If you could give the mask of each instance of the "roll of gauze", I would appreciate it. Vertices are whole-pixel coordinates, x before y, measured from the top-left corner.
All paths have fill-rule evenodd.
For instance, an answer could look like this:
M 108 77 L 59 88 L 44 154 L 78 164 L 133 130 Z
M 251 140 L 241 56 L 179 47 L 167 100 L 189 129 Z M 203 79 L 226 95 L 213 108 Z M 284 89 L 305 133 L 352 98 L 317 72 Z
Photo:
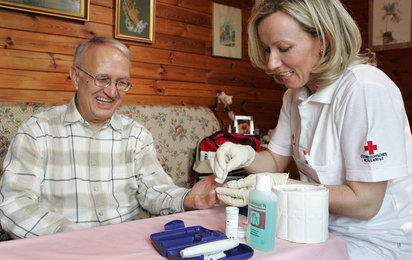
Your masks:
M 276 186 L 273 186 L 273 190 L 277 195 L 278 199 L 277 214 L 277 221 L 276 234 L 279 238 L 290 241 L 300 243 L 318 243 L 326 241 L 328 237 L 329 197 L 329 190 L 323 186 L 301 185 L 280 185 Z

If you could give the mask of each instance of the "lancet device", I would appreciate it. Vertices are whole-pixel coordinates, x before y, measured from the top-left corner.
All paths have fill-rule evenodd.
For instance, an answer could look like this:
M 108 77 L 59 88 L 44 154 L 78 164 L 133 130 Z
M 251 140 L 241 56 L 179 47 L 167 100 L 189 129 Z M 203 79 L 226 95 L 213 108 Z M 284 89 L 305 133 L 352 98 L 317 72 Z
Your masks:
M 224 240 L 219 240 L 198 245 L 186 248 L 180 251 L 181 258 L 187 258 L 196 257 L 204 255 L 204 259 L 212 260 L 216 260 L 225 257 L 226 255 L 223 251 L 229 250 L 238 246 L 240 242 L 236 239 L 222 239 Z

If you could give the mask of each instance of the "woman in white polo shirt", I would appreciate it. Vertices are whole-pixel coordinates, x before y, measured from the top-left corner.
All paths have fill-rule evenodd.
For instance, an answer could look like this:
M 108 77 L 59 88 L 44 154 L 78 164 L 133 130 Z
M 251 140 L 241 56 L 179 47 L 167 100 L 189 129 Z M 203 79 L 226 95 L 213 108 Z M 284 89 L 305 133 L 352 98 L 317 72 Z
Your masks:
M 249 54 L 252 64 L 272 75 L 278 83 L 283 84 L 288 88 L 283 98 L 283 104 L 277 126 L 269 144 L 269 149 L 258 153 L 244 146 L 227 143 L 220 148 L 211 162 L 215 175 L 221 180 L 226 178 L 226 173 L 238 167 L 245 167 L 250 173 L 265 172 L 283 172 L 293 157 L 299 169 L 301 181 L 288 179 L 287 183 L 302 183 L 323 184 L 329 188 L 330 213 L 329 230 L 347 240 L 348 252 L 351 259 L 412 259 L 412 140 L 409 123 L 399 89 L 383 72 L 376 68 L 375 54 L 369 51 L 360 53 L 361 37 L 356 23 L 338 0 L 266 0 L 253 9 L 248 27 L 249 43 Z M 217 188 L 219 198 L 229 204 L 233 204 L 235 193 L 229 188 Z

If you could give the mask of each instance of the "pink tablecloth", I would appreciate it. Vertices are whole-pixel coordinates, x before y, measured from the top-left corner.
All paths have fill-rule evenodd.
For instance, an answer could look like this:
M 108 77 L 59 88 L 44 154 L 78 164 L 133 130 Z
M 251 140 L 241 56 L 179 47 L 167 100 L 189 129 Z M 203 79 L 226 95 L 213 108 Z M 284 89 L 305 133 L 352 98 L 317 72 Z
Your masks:
M 2 242 L 0 244 L 0 259 L 12 260 L 17 259 L 44 259 L 73 260 L 77 259 L 88 260 L 101 260 L 108 259 L 112 260 L 129 259 L 137 260 L 148 259 L 164 259 L 151 244 L 150 234 L 164 231 L 164 224 L 175 219 L 183 220 L 186 227 L 201 225 L 206 229 L 225 231 L 225 207 L 221 206 L 210 209 L 194 211 L 118 224 L 46 236 Z M 255 250 L 252 259 L 269 259 L 296 260 L 300 259 L 309 260 L 335 259 L 333 260 L 348 259 L 346 244 L 344 240 L 330 233 L 329 238 L 325 243 L 311 244 L 305 244 L 293 243 L 276 238 L 276 243 L 274 252 L 266 253 Z M 240 214 L 239 225 L 244 225 L 246 218 Z M 246 243 L 245 238 L 239 238 L 240 243 Z

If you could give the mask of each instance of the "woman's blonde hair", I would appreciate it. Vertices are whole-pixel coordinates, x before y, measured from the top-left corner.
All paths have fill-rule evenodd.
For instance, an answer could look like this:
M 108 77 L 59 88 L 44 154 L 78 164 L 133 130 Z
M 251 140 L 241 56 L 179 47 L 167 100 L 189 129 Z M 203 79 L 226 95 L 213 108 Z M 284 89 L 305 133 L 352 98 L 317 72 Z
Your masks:
M 329 41 L 329 45 L 325 49 L 325 45 L 319 62 L 312 72 L 316 79 L 318 88 L 326 87 L 339 78 L 348 65 L 353 64 L 368 64 L 376 66 L 376 54 L 368 50 L 361 55 L 360 50 L 362 44 L 361 35 L 358 26 L 339 0 L 264 0 L 253 8 L 251 16 L 248 23 L 248 27 L 249 45 L 248 43 L 249 56 L 253 65 L 264 70 L 269 74 L 274 74 L 275 81 L 280 84 L 284 84 L 281 78 L 272 71 L 268 69 L 265 54 L 265 48 L 260 40 L 257 29 L 260 22 L 265 18 L 276 12 L 281 11 L 289 15 L 295 19 L 304 31 L 308 33 L 313 37 L 319 37 L 324 42 Z

